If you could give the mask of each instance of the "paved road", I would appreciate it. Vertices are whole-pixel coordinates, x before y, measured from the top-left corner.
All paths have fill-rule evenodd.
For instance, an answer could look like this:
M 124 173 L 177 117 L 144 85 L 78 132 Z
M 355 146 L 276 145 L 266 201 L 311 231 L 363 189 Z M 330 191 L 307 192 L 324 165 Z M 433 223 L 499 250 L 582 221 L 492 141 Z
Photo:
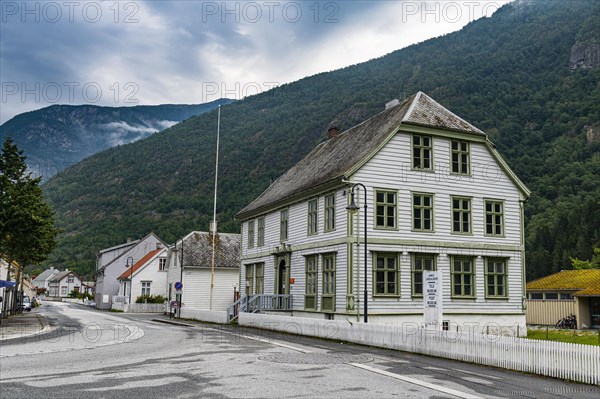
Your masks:
M 0 398 L 183 398 L 204 397 L 227 398 L 313 398 L 317 397 L 356 398 L 588 398 L 600 398 L 600 388 L 575 384 L 441 359 L 300 337 L 239 328 L 209 325 L 177 326 L 153 321 L 163 316 L 151 315 L 128 315 L 98 311 L 77 305 L 45 302 L 41 309 L 52 331 L 44 336 L 2 342 L 0 349 Z

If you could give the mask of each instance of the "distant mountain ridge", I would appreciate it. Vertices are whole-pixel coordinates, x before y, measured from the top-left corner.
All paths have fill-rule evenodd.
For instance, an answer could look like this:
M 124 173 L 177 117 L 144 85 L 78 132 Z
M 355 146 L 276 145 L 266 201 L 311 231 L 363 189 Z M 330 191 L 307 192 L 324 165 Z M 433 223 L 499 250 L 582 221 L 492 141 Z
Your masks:
M 218 205 L 219 231 L 240 233 L 234 215 L 266 189 L 275 180 L 327 137 L 327 128 L 335 124 L 343 131 L 382 111 L 386 102 L 422 91 L 487 134 L 514 171 L 533 193 L 525 205 L 527 278 L 543 276 L 570 266 L 570 257 L 589 259 L 600 240 L 600 143 L 596 138 L 600 129 L 600 68 L 571 68 L 572 47 L 577 43 L 587 43 L 600 36 L 600 2 L 539 0 L 520 10 L 520 2 L 503 6 L 492 17 L 476 20 L 457 32 L 423 42 L 364 63 L 302 79 L 222 107 Z M 86 272 L 93 269 L 96 250 L 123 242 L 129 237 L 143 237 L 151 230 L 168 243 L 192 230 L 207 230 L 212 214 L 217 114 L 213 110 L 134 143 L 109 149 L 63 171 L 46 183 L 44 189 L 57 214 L 58 225 L 65 232 L 47 264 Z
M 36 175 L 40 175 L 47 179 L 66 168 L 75 164 L 85 158 L 112 147 L 130 143 L 144 138 L 156 132 L 161 131 L 191 117 L 210 111 L 221 105 L 229 104 L 233 100 L 222 99 L 204 104 L 192 105 L 184 104 L 180 105 L 170 104 L 151 106 L 109 107 L 90 105 L 54 105 L 18 115 L 0 126 L 0 141 L 4 141 L 5 137 L 11 136 L 18 146 L 25 153 L 30 170 Z

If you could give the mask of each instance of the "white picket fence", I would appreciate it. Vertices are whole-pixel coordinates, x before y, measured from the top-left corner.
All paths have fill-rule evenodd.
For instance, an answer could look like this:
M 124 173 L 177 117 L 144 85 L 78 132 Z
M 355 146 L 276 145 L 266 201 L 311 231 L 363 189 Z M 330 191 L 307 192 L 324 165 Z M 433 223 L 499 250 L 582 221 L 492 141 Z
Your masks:
M 489 335 L 466 331 L 435 331 L 422 329 L 415 323 L 407 323 L 395 325 L 352 323 L 345 321 L 316 319 L 253 313 L 241 313 L 239 317 L 239 325 L 337 340 L 440 357 L 513 370 L 575 381 L 589 384 L 600 385 L 600 346 L 585 345 L 537 340 L 505 336 Z

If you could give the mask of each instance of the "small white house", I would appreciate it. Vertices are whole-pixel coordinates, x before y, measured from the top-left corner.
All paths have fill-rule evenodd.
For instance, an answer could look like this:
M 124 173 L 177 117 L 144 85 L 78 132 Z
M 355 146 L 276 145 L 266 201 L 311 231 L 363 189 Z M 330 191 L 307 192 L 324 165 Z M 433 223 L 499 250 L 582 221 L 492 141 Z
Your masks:
M 61 271 L 51 266 L 46 270 L 41 273 L 33 279 L 33 283 L 36 288 L 41 289 L 46 289 L 46 292 L 49 288 L 49 281 L 57 274 Z
M 57 274 L 50 278 L 49 282 L 48 295 L 50 297 L 60 298 L 64 298 L 68 297 L 69 293 L 72 291 L 80 292 L 82 285 L 82 281 L 81 277 L 74 272 L 67 269 L 66 270 Z
M 525 319 L 523 205 L 530 193 L 499 154 L 485 133 L 445 108 L 420 91 L 406 100 L 392 102 L 380 113 L 343 133 L 331 128 L 328 138 L 277 180 L 235 216 L 242 224 L 241 279 L 245 295 L 265 297 L 260 309 L 286 315 L 353 321 L 363 321 L 367 307 L 368 323 L 425 323 L 424 297 L 427 293 L 423 271 L 437 271 L 437 290 L 442 298 L 428 302 L 440 315 L 435 323 L 448 330 L 460 325 L 507 327 L 514 333 L 525 331 Z M 348 208 L 353 201 L 355 206 L 353 217 Z
M 110 309 L 112 305 L 112 298 L 118 295 L 120 287 L 120 283 L 117 278 L 130 267 L 151 251 L 166 247 L 166 244 L 157 236 L 152 232 L 142 239 L 127 242 L 123 244 L 101 250 L 97 253 L 95 298 L 96 307 L 100 309 Z
M 175 301 L 180 299 L 183 305 L 181 309 L 181 317 L 195 318 L 212 321 L 217 321 L 206 317 L 211 311 L 224 313 L 228 306 L 235 301 L 235 296 L 239 286 L 239 268 L 240 234 L 233 234 L 217 233 L 214 242 L 215 253 L 214 262 L 214 281 L 212 271 L 212 259 L 213 239 L 211 233 L 194 231 L 188 234 L 169 249 L 169 284 L 168 289 L 170 300 Z M 181 282 L 183 286 L 181 299 L 174 286 L 176 282 Z M 211 281 L 214 285 L 211 291 Z M 183 272 L 179 265 L 183 265 Z
M 125 297 L 125 303 L 135 303 L 139 297 L 154 295 L 160 295 L 166 298 L 167 294 L 166 290 L 167 282 L 167 248 L 162 248 L 151 251 L 144 256 L 131 267 L 124 271 L 117 279 L 120 283 L 119 296 Z

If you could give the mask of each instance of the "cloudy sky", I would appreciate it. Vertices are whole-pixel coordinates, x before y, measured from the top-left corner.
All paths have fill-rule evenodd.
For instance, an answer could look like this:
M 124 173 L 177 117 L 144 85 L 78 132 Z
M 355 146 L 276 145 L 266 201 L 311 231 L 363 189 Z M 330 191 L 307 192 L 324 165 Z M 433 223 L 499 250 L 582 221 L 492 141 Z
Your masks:
M 1 1 L 0 6 L 0 77 L 1 83 L 0 124 L 17 114 L 55 104 L 91 104 L 113 106 L 171 103 L 201 103 L 224 97 L 237 99 L 315 74 L 366 61 L 418 42 L 461 29 L 465 24 L 483 16 L 489 16 L 507 0 L 457 1 L 390 0 L 386 1 L 203 1 L 124 1 L 108 0 L 86 1 Z

